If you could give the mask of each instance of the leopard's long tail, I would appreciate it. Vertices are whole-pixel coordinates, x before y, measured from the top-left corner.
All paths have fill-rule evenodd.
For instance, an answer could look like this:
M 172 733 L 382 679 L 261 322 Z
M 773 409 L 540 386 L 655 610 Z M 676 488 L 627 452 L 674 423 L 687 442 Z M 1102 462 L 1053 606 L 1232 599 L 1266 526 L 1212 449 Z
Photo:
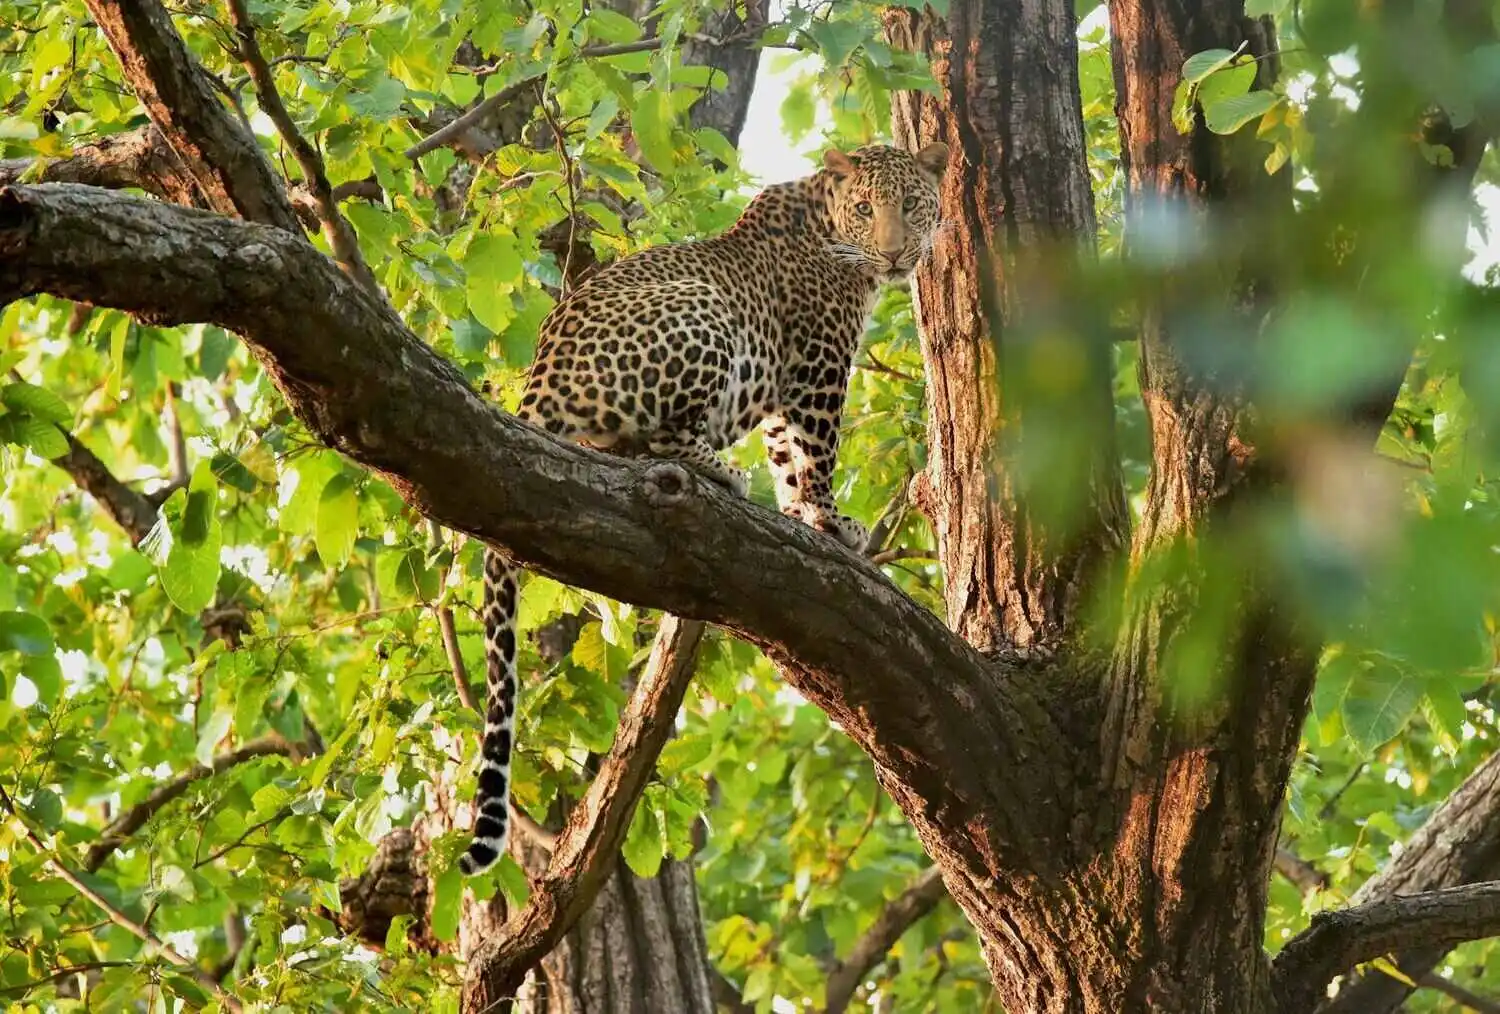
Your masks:
M 502 553 L 487 547 L 484 558 L 483 614 L 487 687 L 487 703 L 475 808 L 474 838 L 458 864 L 465 875 L 478 874 L 493 865 L 505 851 L 509 833 L 510 762 L 513 748 L 517 690 L 518 571 Z

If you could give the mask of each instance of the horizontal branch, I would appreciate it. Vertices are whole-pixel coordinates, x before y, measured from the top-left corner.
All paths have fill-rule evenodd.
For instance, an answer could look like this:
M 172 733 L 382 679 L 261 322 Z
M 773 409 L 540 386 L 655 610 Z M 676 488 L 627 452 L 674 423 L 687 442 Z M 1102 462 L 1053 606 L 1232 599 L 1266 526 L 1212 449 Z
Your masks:
M 667 615 L 661 622 L 646 666 L 624 712 L 614 742 L 585 793 L 569 814 L 567 822 L 552 844 L 546 871 L 533 883 L 531 896 L 524 908 L 508 921 L 502 932 L 487 939 L 470 959 L 464 994 L 465 1011 L 490 1010 L 492 1003 L 514 995 L 527 972 L 551 950 L 593 903 L 617 856 L 645 785 L 654 772 L 661 751 L 674 730 L 676 718 L 695 670 L 704 624 Z
M 1460 885 L 1500 879 L 1500 752 L 1485 759 L 1437 808 L 1376 875 L 1367 880 L 1349 900 L 1353 905 Z M 1319 1014 L 1390 1014 L 1400 1009 L 1415 988 L 1406 981 L 1372 970 L 1346 977 L 1337 996 L 1326 1003 Z M 1420 941 L 1394 955 L 1392 963 L 1409 982 L 1416 982 L 1438 965 L 1449 948 L 1439 944 Z
M 291 754 L 292 746 L 279 735 L 270 735 L 246 743 L 239 748 L 214 757 L 211 765 L 195 765 L 151 791 L 146 798 L 123 813 L 106 828 L 101 838 L 90 848 L 85 861 L 85 869 L 91 873 L 97 871 L 112 854 L 166 805 L 183 794 L 196 782 L 257 757 Z
M 1284 846 L 1278 846 L 1274 858 L 1274 870 L 1304 894 L 1308 894 L 1328 888 L 1329 877 L 1312 863 L 1302 858 L 1289 848 Z
M 872 969 L 881 962 L 904 933 L 919 920 L 931 912 L 946 895 L 939 867 L 930 866 L 898 896 L 887 903 L 871 927 L 856 943 L 848 955 L 830 972 L 825 989 L 825 1014 L 844 1014 L 861 983 Z
M 24 176 L 31 182 L 80 183 L 112 189 L 137 188 L 177 204 L 192 206 L 199 203 L 195 182 L 182 168 L 158 129 L 149 125 L 138 129 L 107 136 L 96 143 L 78 147 L 68 156 L 54 159 L 26 158 L 0 160 L 0 185 L 18 183 Z
M 1417 894 L 1393 897 L 1315 916 L 1310 927 L 1287 943 L 1273 963 L 1273 980 L 1283 1013 L 1311 1012 L 1326 995 L 1326 984 L 1352 967 L 1412 945 L 1447 946 L 1500 934 L 1500 880 Z
M 1017 795 L 932 730 L 967 725 L 979 740 L 996 744 L 993 763 L 1026 769 L 1067 739 L 1034 699 L 865 562 L 829 538 L 764 508 L 737 500 L 673 464 L 633 462 L 562 442 L 497 410 L 474 393 L 457 369 L 410 332 L 387 304 L 359 287 L 302 238 L 272 228 L 84 187 L 49 185 L 0 189 L 0 304 L 41 292 L 126 310 L 157 325 L 213 322 L 242 336 L 296 413 L 320 441 L 383 475 L 413 507 L 441 524 L 506 549 L 527 568 L 611 597 L 726 626 L 792 667 L 796 688 L 831 715 L 880 765 L 924 793 L 934 805 L 990 806 L 1006 830 L 1036 828 L 1036 815 Z

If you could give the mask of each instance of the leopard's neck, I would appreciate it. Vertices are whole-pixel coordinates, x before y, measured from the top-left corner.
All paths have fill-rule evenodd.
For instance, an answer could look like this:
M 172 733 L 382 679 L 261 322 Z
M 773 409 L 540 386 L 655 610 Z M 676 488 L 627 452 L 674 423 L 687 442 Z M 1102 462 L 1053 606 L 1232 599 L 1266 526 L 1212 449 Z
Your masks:
M 744 237 L 762 233 L 773 237 L 790 236 L 805 236 L 813 248 L 821 249 L 834 240 L 835 232 L 831 206 L 833 188 L 832 175 L 821 170 L 814 175 L 765 187 L 748 205 L 728 234 Z

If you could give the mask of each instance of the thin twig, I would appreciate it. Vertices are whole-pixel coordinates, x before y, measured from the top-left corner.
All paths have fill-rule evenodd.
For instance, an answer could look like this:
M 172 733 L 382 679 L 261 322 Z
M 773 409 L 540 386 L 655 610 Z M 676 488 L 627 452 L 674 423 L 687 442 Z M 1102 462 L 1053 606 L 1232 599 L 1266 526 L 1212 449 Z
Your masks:
M 166 805 L 186 792 L 195 782 L 257 757 L 290 754 L 292 746 L 280 735 L 274 734 L 247 742 L 238 749 L 214 757 L 210 766 L 195 765 L 152 791 L 144 800 L 124 812 L 106 828 L 101 837 L 90 849 L 85 861 L 85 869 L 91 873 L 97 871 L 111 855 L 116 850 Z
M 517 80 L 436 131 L 428 135 L 405 151 L 407 159 L 414 161 L 454 140 L 478 124 L 496 110 L 508 104 L 534 85 L 544 80 L 550 72 L 540 72 Z M 576 55 L 582 58 L 602 58 L 658 50 L 665 42 L 659 36 L 634 42 L 584 47 Z M 694 35 L 693 39 L 712 46 L 721 47 L 748 40 L 738 35 L 723 39 Z M 496 70 L 496 68 L 478 68 L 478 70 Z
M 866 356 L 869 362 L 857 364 L 862 368 L 874 372 L 895 377 L 911 383 L 920 382 L 921 378 L 908 372 L 897 369 L 886 364 L 875 355 L 872 349 L 866 349 Z
M 1421 988 L 1430 989 L 1443 994 L 1454 1000 L 1463 1007 L 1481 1014 L 1500 1014 L 1500 1003 L 1481 996 L 1435 973 L 1429 973 L 1418 978 L 1417 983 Z
M 164 942 L 147 928 L 129 917 L 87 884 L 60 860 L 21 817 L 6 790 L 0 785 L 0 802 L 22 828 L 25 837 L 44 858 L 47 866 L 81 895 L 98 907 L 113 923 L 139 939 L 153 956 L 158 956 L 190 973 L 198 983 L 213 994 L 226 1009 L 239 1014 L 244 1010 L 238 1000 L 224 990 L 216 980 Z
M 937 555 L 931 550 L 912 547 L 902 547 L 875 553 L 869 557 L 870 561 L 877 565 L 881 565 L 903 560 L 935 560 Z
M 68 978 L 73 975 L 108 968 L 134 966 L 137 962 L 123 961 L 90 961 L 57 969 L 47 975 L 16 985 L 0 988 L 0 995 L 16 994 L 21 995 L 36 987 Z
M 363 287 L 372 292 L 378 292 L 378 285 L 363 257 L 352 229 L 339 211 L 320 155 L 299 131 L 275 87 L 273 74 L 256 40 L 254 27 L 243 0 L 229 0 L 229 10 L 238 41 L 238 56 L 255 84 L 261 106 L 291 149 L 311 190 L 323 233 L 331 248 L 336 262 Z

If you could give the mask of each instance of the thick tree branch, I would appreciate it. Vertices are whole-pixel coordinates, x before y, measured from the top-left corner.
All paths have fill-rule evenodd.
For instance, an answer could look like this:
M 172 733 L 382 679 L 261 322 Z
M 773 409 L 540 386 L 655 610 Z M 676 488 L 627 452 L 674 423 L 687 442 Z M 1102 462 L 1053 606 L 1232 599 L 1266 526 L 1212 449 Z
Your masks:
M 282 184 L 252 136 L 225 106 L 173 27 L 168 13 L 158 0 L 87 0 L 88 8 L 119 59 L 126 80 L 200 192 L 204 204 L 214 210 L 279 227 L 301 238 L 300 225 Z
M 1500 934 L 1500 880 L 1384 899 L 1313 917 L 1312 926 L 1287 943 L 1273 963 L 1273 981 L 1283 1014 L 1313 1011 L 1325 994 L 1326 986 L 1334 977 L 1356 965 L 1412 945 L 1447 946 Z
M 896 898 L 888 902 L 875 921 L 849 953 L 829 974 L 825 989 L 825 1014 L 843 1014 L 866 975 L 878 964 L 911 926 L 933 910 L 946 894 L 939 868 L 933 865 L 926 870 Z
M 243 336 L 298 415 L 320 440 L 386 477 L 416 509 L 447 526 L 503 547 L 534 571 L 623 600 L 726 626 L 767 650 L 778 663 L 796 659 L 796 687 L 830 714 L 883 767 L 928 795 L 930 805 L 992 806 L 1006 832 L 1037 833 L 1036 809 L 930 730 L 963 723 L 998 748 L 996 762 L 1022 768 L 1046 762 L 1038 751 L 1065 750 L 1066 738 L 1043 708 L 870 566 L 826 537 L 767 510 L 734 500 L 674 465 L 634 463 L 563 443 L 498 411 L 475 395 L 455 368 L 408 331 L 389 306 L 353 283 L 310 245 L 283 231 L 88 188 L 50 185 L 0 190 L 0 303 L 42 291 L 124 309 L 160 325 L 214 322 Z M 454 476 L 483 476 L 496 481 L 455 483 Z M 588 541 L 564 534 L 589 530 Z
M 5 789 L 0 786 L 0 803 L 21 826 L 25 837 L 45 859 L 47 866 L 79 893 L 102 911 L 110 921 L 140 940 L 151 956 L 160 958 L 183 969 L 214 996 L 228 1010 L 238 1014 L 244 1009 L 238 1000 L 224 990 L 213 977 L 164 942 L 141 923 L 131 918 L 87 884 L 73 871 L 62 862 L 21 817 Z
M 85 862 L 85 869 L 91 873 L 97 871 L 112 854 L 166 805 L 182 795 L 196 782 L 257 757 L 290 754 L 293 748 L 283 737 L 274 734 L 245 743 L 239 748 L 214 757 L 210 766 L 195 765 L 155 789 L 142 801 L 124 812 L 106 828 L 100 840 L 90 847 Z
M 229 0 L 230 16 L 238 37 L 238 54 L 255 84 L 260 104 L 294 154 L 309 188 L 321 228 L 337 263 L 360 284 L 373 291 L 379 287 L 363 257 L 353 230 L 340 212 L 320 154 L 298 129 L 277 90 L 272 72 L 257 42 L 254 27 L 243 0 Z
M 672 731 L 678 712 L 692 678 L 704 624 L 667 615 L 661 622 L 651 655 L 621 720 L 614 744 L 553 845 L 546 870 L 532 886 L 532 895 L 525 908 L 510 919 L 502 933 L 487 940 L 472 957 L 464 992 L 464 1011 L 489 1010 L 495 1002 L 514 996 L 528 970 L 548 953 L 592 903 L 623 841 L 638 800 Z
M 1365 882 L 1350 901 L 1357 905 L 1403 894 L 1407 895 L 1500 878 L 1500 751 L 1487 757 L 1433 813 L 1380 872 Z M 1411 985 L 1373 970 L 1347 979 L 1337 996 L 1320 1008 L 1321 1014 L 1387 1014 L 1400 1008 L 1413 991 Z M 1397 953 L 1393 963 L 1408 979 L 1418 982 L 1440 962 L 1449 948 L 1435 942 L 1419 941 Z
M 62 182 L 87 184 L 112 189 L 139 188 L 171 202 L 188 206 L 200 203 L 195 182 L 186 172 L 156 127 L 148 125 L 139 129 L 107 136 L 94 144 L 79 147 L 69 156 L 50 160 L 29 158 L 0 160 L 0 186 L 14 183 L 31 173 L 30 182 Z

